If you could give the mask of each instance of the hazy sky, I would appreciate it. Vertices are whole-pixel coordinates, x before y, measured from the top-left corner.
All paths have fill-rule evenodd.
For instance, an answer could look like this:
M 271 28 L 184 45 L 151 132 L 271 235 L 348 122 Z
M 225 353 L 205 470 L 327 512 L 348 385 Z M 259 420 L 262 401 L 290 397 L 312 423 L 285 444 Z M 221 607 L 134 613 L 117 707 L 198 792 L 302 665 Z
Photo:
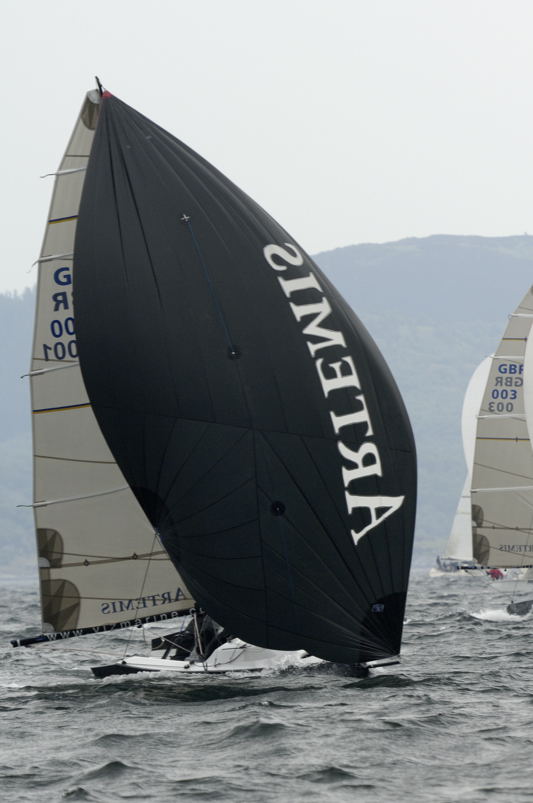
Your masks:
M 2 81 L 2 219 L 5 229 L 0 291 L 20 289 L 36 281 L 29 267 L 38 256 L 53 180 L 38 177 L 57 168 L 84 95 L 97 73 L 108 89 L 193 147 L 257 200 L 311 253 L 360 242 L 378 242 L 437 233 L 495 235 L 533 233 L 533 0 L 192 0 L 92 0 L 91 4 L 68 0 L 2 0 L 0 58 Z

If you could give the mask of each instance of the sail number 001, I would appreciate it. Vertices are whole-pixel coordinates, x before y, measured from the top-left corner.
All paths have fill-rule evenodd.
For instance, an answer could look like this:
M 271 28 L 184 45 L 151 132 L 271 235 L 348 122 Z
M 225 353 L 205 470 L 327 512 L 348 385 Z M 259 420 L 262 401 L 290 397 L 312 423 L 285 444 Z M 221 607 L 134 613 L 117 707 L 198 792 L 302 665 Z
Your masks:
M 74 317 L 68 317 L 63 321 L 56 319 L 52 320 L 50 324 L 50 330 L 53 337 L 57 339 L 51 346 L 47 344 L 43 344 L 44 359 L 47 361 L 51 359 L 62 360 L 68 357 L 73 359 L 77 358 L 77 344 L 75 339 L 70 339 L 65 343 L 59 339 L 64 335 L 71 336 L 75 336 Z

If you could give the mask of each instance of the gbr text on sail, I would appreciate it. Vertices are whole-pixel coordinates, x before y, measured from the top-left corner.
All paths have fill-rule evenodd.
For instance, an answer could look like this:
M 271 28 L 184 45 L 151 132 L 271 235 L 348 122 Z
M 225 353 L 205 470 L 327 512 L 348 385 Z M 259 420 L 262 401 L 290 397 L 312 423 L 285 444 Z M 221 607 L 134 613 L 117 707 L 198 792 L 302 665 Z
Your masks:
M 357 493 L 357 482 L 364 477 L 383 476 L 382 465 L 366 400 L 353 358 L 348 351 L 343 333 L 337 329 L 328 328 L 327 320 L 333 311 L 316 276 L 311 270 L 302 277 L 303 255 L 293 244 L 285 243 L 283 245 L 269 244 L 263 250 L 266 261 L 278 274 L 278 282 L 297 322 L 301 324 L 311 358 L 314 362 L 322 391 L 329 405 L 329 412 L 334 432 L 337 437 L 337 447 L 342 459 L 342 478 L 348 515 L 363 511 L 362 518 L 369 522 L 358 529 L 352 528 L 350 532 L 355 544 L 366 534 L 399 509 L 404 501 L 405 496 L 362 495 Z M 352 391 L 353 408 L 350 412 L 341 414 L 335 411 L 336 391 L 343 389 Z M 351 432 L 356 424 L 362 435 L 361 443 L 357 449 L 350 448 L 342 439 L 346 427 L 352 427 Z M 340 359 L 329 361 L 327 348 L 338 347 L 346 351 Z M 311 303 L 301 303 L 302 298 L 300 293 L 312 291 L 315 297 Z

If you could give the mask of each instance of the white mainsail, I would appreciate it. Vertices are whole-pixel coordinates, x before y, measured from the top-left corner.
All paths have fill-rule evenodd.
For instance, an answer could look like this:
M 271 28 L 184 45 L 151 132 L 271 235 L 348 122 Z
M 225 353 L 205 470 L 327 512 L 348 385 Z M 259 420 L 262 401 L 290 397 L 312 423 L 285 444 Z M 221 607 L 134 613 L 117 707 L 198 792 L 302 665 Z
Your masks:
M 492 361 L 478 419 L 471 489 L 472 506 L 474 557 L 481 565 L 505 568 L 533 566 L 533 452 L 526 422 L 524 399 L 524 357 L 528 338 L 533 320 L 533 291 L 531 287 L 509 320 L 506 330 Z
M 95 90 L 87 95 L 56 178 L 40 259 L 34 336 L 30 377 L 33 419 L 34 469 L 34 504 L 44 633 L 99 630 L 138 620 L 152 620 L 186 611 L 195 603 L 163 549 L 112 456 L 92 412 L 78 365 L 72 296 L 72 256 L 78 208 L 98 114 L 100 96 Z
M 477 366 L 470 379 L 466 390 L 462 412 L 462 441 L 467 473 L 447 544 L 444 556 L 466 562 L 473 560 L 471 501 L 470 491 L 474 454 L 477 419 L 492 362 L 491 358 L 487 357 Z

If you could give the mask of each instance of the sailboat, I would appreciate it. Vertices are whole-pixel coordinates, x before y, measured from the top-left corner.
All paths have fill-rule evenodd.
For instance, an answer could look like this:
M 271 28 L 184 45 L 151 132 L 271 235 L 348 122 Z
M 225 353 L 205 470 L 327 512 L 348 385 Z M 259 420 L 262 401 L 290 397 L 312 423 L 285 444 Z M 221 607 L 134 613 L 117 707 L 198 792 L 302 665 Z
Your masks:
M 511 579 L 522 578 L 527 579 L 533 563 L 533 453 L 527 418 L 524 390 L 525 377 L 524 358 L 533 319 L 533 291 L 529 289 L 510 318 L 501 341 L 492 359 L 478 417 L 473 464 L 471 493 L 472 503 L 472 531 L 474 560 L 490 572 L 507 573 Z
M 461 422 L 463 449 L 467 471 L 466 477 L 443 556 L 437 556 L 437 567 L 429 572 L 431 576 L 460 572 L 471 574 L 483 571 L 475 561 L 473 555 L 471 499 L 470 491 L 474 454 L 477 419 L 492 362 L 491 357 L 486 357 L 475 369 L 468 383 L 463 404 Z
M 179 651 L 183 633 L 156 642 L 164 657 L 128 658 L 100 672 L 164 669 L 184 672 L 217 671 L 330 661 L 365 669 L 398 661 L 413 540 L 416 499 L 416 456 L 409 420 L 393 377 L 368 332 L 312 260 L 264 210 L 195 152 L 101 87 L 88 94 L 58 174 L 41 257 L 32 383 L 35 457 L 35 512 L 39 545 L 43 634 L 15 642 L 28 645 L 183 616 L 195 644 L 185 658 Z M 209 657 L 198 648 L 200 614 L 215 626 L 217 645 Z

